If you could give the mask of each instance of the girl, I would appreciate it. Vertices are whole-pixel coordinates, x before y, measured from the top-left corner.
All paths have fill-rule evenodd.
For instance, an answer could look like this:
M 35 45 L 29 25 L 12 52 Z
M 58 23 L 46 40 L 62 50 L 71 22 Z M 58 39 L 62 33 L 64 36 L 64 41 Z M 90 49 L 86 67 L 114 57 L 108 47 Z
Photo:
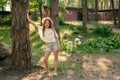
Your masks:
M 54 71 L 53 75 L 57 75 L 58 61 L 58 54 L 60 50 L 60 46 L 58 36 L 53 26 L 53 20 L 52 22 L 51 18 L 47 17 L 42 20 L 43 26 L 39 26 L 28 17 L 30 16 L 27 16 L 28 22 L 32 24 L 35 29 L 37 29 L 41 38 L 46 44 L 46 51 L 44 55 L 44 60 L 45 68 L 49 76 L 50 74 L 50 70 L 48 66 L 48 59 L 51 52 L 53 51 L 54 55 Z

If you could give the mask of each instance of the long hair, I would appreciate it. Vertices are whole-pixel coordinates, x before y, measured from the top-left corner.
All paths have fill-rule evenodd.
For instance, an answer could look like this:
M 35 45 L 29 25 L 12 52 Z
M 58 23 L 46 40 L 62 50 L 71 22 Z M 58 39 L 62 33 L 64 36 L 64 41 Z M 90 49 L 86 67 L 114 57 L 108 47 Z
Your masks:
M 50 19 L 45 19 L 43 23 L 43 35 L 44 37 L 45 28 L 45 24 L 47 20 L 49 21 L 49 28 L 52 28 L 53 25 L 51 20 Z

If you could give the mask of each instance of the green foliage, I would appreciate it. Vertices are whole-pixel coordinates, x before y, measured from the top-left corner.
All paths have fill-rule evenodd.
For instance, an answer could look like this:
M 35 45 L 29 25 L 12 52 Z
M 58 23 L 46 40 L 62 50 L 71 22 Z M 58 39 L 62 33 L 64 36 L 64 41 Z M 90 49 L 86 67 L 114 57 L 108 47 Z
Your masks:
M 61 11 L 59 14 L 59 24 L 61 25 L 65 24 L 64 21 L 64 15 Z
M 81 47 L 81 50 L 90 51 L 96 51 L 94 50 L 99 51 L 106 51 L 107 52 L 114 49 L 119 49 L 120 47 L 120 36 L 111 36 L 113 37 L 104 38 L 98 37 L 100 38 L 95 38 L 89 39 L 85 41 L 84 42 L 80 47 Z
M 61 47 L 61 50 L 66 52 L 71 53 L 73 50 L 73 46 L 74 48 L 73 43 L 74 42 L 66 40 L 62 40 L 60 43 Z
M 0 7 L 5 5 L 8 1 L 9 0 L 1 0 L 0 3 Z
M 107 37 L 112 35 L 112 27 L 109 25 L 103 25 L 97 24 L 95 29 L 93 31 L 95 34 L 100 35 L 104 37 Z
M 40 4 L 44 4 L 46 2 L 43 0 L 30 0 L 30 7 L 29 7 L 31 12 L 32 10 L 33 12 L 39 10 Z
M 2 20 L 2 24 L 11 24 L 12 15 L 11 14 L 4 16 L 4 18 Z
M 73 33 L 74 34 L 79 34 L 81 32 L 82 28 L 80 27 L 75 27 Z
M 3 26 L 4 25 L 0 26 L 0 42 L 4 42 L 4 43 L 9 45 L 11 48 L 11 36 L 10 25 L 5 25 Z

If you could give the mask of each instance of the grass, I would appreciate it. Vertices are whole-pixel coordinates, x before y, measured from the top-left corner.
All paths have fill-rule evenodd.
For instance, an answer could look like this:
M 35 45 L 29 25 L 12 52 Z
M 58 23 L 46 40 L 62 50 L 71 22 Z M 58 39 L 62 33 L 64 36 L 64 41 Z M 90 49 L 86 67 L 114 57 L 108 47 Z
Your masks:
M 11 45 L 12 41 L 11 43 L 11 34 L 10 27 L 12 26 L 8 25 L 3 25 L 5 26 L 0 26 L 0 42 L 3 42 L 9 45 Z

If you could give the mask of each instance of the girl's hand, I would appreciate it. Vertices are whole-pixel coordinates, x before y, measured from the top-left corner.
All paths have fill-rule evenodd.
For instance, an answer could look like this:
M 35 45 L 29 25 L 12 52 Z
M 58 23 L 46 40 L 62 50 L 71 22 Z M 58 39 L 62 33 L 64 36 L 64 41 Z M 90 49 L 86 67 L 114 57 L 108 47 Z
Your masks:
M 36 30 L 38 29 L 38 26 L 35 22 L 30 19 L 29 14 L 27 14 L 27 19 L 29 23 L 31 23 Z
M 28 13 L 27 15 L 27 19 L 30 24 L 31 22 L 31 20 Z
M 56 50 L 60 51 L 61 50 L 60 45 L 58 45 L 58 49 Z

